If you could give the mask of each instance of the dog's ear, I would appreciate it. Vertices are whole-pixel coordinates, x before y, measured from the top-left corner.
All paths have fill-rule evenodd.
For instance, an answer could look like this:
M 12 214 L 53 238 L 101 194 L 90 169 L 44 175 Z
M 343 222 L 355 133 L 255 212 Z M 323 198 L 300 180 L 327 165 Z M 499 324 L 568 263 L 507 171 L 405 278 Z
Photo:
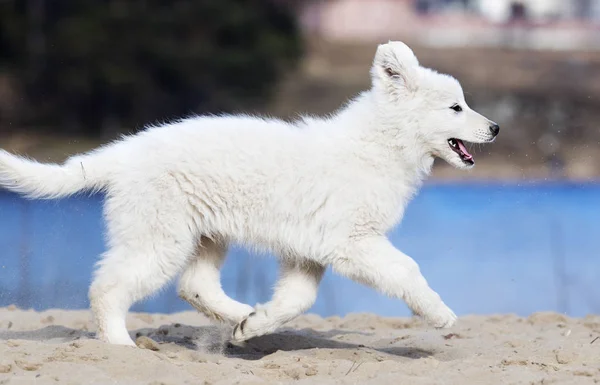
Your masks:
M 378 46 L 372 69 L 373 80 L 397 88 L 403 89 L 410 92 L 416 90 L 418 82 L 418 72 L 419 62 L 411 49 L 405 44 L 401 42 L 390 42 Z

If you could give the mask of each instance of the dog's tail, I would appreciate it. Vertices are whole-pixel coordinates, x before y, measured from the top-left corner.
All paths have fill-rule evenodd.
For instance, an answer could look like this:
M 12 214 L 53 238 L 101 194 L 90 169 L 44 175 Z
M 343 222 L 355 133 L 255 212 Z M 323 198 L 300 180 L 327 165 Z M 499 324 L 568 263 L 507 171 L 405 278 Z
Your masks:
M 30 198 L 54 199 L 68 196 L 83 190 L 92 190 L 97 191 L 102 189 L 108 185 L 107 174 L 103 171 L 100 163 L 97 158 L 98 154 L 94 152 L 70 158 L 63 164 L 45 164 L 0 150 L 0 186 L 12 191 L 20 193 Z

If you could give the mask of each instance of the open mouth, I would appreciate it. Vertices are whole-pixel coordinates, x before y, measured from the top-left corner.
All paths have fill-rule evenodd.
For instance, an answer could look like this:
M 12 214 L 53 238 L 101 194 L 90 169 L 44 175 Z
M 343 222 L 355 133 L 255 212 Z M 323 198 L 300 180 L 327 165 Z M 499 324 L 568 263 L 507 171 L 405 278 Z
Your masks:
M 467 164 L 472 165 L 475 163 L 472 155 L 468 151 L 465 146 L 462 140 L 454 138 L 452 138 L 447 140 L 450 147 L 454 152 L 458 154 L 462 161 Z

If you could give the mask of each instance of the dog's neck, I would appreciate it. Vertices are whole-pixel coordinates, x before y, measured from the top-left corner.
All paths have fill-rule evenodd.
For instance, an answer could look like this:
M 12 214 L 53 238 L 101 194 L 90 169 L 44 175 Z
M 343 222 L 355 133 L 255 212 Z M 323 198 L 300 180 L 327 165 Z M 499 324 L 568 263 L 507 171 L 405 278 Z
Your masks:
M 352 140 L 358 148 L 354 153 L 371 164 L 375 165 L 383 171 L 388 171 L 395 176 L 401 174 L 411 180 L 418 186 L 430 174 L 433 164 L 434 158 L 432 154 L 426 151 L 424 146 L 420 143 L 414 126 L 418 122 L 412 122 L 408 116 L 405 120 L 397 116 L 398 112 L 391 106 L 378 102 L 377 97 L 373 90 L 362 93 L 331 118 L 335 127 L 340 127 L 345 137 Z
M 416 193 L 430 173 L 434 159 L 432 155 L 424 151 L 424 147 L 417 139 L 414 134 L 416 122 L 402 121 L 395 117 L 390 117 L 384 106 L 378 103 L 372 92 L 368 91 L 361 94 L 344 108 L 328 120 L 333 134 L 333 145 L 342 155 L 354 158 L 366 165 L 370 173 L 360 175 L 364 178 L 364 184 L 373 189 L 381 189 L 372 196 L 387 196 L 382 201 L 388 201 L 390 205 L 380 209 L 388 215 L 385 219 L 384 227 L 391 228 L 401 220 L 406 206 Z M 369 178 L 373 178 L 375 183 L 370 183 Z M 403 123 L 400 127 L 397 122 Z

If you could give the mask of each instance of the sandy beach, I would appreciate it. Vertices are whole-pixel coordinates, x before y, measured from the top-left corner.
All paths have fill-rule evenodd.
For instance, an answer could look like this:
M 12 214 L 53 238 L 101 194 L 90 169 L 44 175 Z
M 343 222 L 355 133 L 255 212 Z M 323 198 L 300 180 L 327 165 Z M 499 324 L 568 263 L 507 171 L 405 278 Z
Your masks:
M 275 334 L 255 339 L 240 347 L 227 343 L 229 328 L 213 325 L 204 317 L 194 312 L 175 313 L 170 315 L 133 313 L 128 316 L 128 329 L 142 348 L 114 346 L 93 339 L 94 326 L 89 311 L 53 310 L 38 312 L 10 307 L 0 309 L 0 384 L 150 384 L 154 385 L 189 384 L 274 384 L 278 383 L 327 384 L 600 384 L 600 315 L 576 319 L 553 313 L 537 313 L 525 318 L 512 315 L 474 316 L 461 317 L 454 329 L 436 330 L 426 326 L 417 318 L 384 318 L 369 314 L 324 318 L 312 315 L 302 316 Z

